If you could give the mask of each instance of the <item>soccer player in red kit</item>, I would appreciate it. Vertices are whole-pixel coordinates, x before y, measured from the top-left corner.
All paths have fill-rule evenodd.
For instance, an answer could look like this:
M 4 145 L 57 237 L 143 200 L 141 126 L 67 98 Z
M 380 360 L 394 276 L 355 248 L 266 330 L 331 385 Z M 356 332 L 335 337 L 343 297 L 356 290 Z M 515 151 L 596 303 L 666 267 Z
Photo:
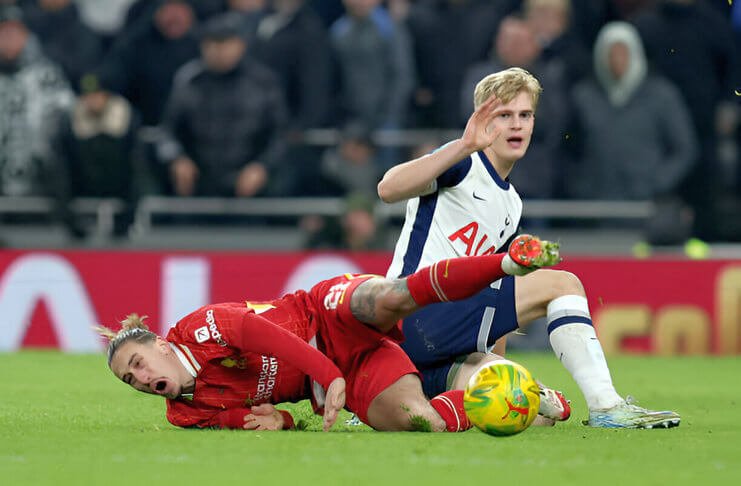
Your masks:
M 317 283 L 309 292 L 299 291 L 266 303 L 224 303 L 204 306 L 179 321 L 164 338 L 149 331 L 137 315 L 129 316 L 118 334 L 101 327 L 98 331 L 109 338 L 108 361 L 110 369 L 121 380 L 140 391 L 163 396 L 167 399 L 167 418 L 175 426 L 259 429 L 288 429 L 294 426 L 290 413 L 274 409 L 273 404 L 311 399 L 316 413 L 323 413 L 325 431 L 333 425 L 340 410 L 345 406 L 369 426 L 383 431 L 415 430 L 415 423 L 426 422 L 433 431 L 459 431 L 471 428 L 463 410 L 462 390 L 449 391 L 428 400 L 423 392 L 418 371 L 398 344 L 403 338 L 399 320 L 427 304 L 467 298 L 504 275 L 521 274 L 560 262 L 556 245 L 524 234 L 513 241 L 507 253 L 443 260 L 404 278 L 390 279 L 372 275 L 345 275 Z

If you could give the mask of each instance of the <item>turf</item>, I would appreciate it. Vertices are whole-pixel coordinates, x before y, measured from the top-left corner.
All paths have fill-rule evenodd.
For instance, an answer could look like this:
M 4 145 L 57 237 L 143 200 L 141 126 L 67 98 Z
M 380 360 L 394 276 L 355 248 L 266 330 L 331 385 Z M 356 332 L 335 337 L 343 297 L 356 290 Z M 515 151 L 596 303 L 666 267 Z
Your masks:
M 293 410 L 309 425 L 306 431 L 266 432 L 180 430 L 167 424 L 164 418 L 164 405 L 159 398 L 140 395 L 117 381 L 108 373 L 102 356 L 66 355 L 54 352 L 23 352 L 0 355 L 0 484 L 14 485 L 37 484 L 153 484 L 158 481 L 194 484 L 404 484 L 624 484 L 629 485 L 736 484 L 741 476 L 741 416 L 737 380 L 741 373 L 741 361 L 737 358 L 674 358 L 614 357 L 609 360 L 618 390 L 635 395 L 644 406 L 673 408 L 683 415 L 682 426 L 668 430 L 596 430 L 580 425 L 587 409 L 571 379 L 551 354 L 511 354 L 547 384 L 562 388 L 573 400 L 574 413 L 569 421 L 552 428 L 533 427 L 518 436 L 494 438 L 475 430 L 460 434 L 376 433 L 363 426 L 353 427 L 338 423 L 332 433 L 320 433 L 320 421 L 312 416 L 304 403 Z

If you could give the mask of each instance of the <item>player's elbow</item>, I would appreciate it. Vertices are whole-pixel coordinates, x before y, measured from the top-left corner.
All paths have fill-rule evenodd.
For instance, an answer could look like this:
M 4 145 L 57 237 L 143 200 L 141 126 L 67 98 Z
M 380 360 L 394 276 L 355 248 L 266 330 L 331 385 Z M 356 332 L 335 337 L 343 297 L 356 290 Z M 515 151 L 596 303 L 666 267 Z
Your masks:
M 385 178 L 378 183 L 377 188 L 377 192 L 379 197 L 383 202 L 388 203 L 394 203 L 400 201 L 402 198 L 397 191 L 395 191 L 392 184 L 390 184 L 388 180 Z
M 406 286 L 402 288 L 396 285 L 392 284 L 386 287 L 384 292 L 379 293 L 377 301 L 377 310 L 380 310 L 379 314 L 386 315 L 389 322 L 393 323 L 417 309 L 417 305 L 412 298 Z M 400 280 L 387 280 L 387 282 L 400 282 Z

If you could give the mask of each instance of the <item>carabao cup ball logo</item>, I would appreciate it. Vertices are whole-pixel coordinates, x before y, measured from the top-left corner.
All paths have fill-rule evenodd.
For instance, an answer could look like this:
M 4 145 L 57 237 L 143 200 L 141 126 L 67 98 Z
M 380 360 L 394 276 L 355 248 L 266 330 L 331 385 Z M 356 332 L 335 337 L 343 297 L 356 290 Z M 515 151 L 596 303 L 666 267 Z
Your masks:
M 497 436 L 513 435 L 523 431 L 530 425 L 537 415 L 540 403 L 539 387 L 527 369 L 517 363 L 507 360 L 503 360 L 484 365 L 476 371 L 469 381 L 464 392 L 464 407 L 467 415 L 473 424 L 484 432 Z

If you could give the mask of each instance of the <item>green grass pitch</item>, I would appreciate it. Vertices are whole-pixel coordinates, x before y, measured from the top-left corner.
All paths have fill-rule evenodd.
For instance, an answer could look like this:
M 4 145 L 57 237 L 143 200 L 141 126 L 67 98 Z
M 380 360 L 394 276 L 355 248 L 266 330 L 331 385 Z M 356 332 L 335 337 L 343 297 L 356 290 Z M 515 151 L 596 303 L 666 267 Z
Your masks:
M 460 434 L 376 433 L 365 427 L 347 427 L 343 416 L 331 433 L 320 433 L 320 419 L 312 417 L 305 403 L 293 410 L 310 424 L 307 431 L 266 432 L 181 430 L 169 425 L 164 418 L 164 403 L 157 397 L 140 395 L 113 378 L 102 356 L 28 352 L 0 355 L 0 485 L 116 485 L 181 484 L 342 485 L 506 484 L 623 485 L 738 484 L 741 479 L 741 394 L 738 384 L 741 368 L 741 358 L 653 357 L 613 357 L 609 359 L 618 391 L 635 396 L 643 406 L 675 409 L 682 414 L 682 426 L 668 430 L 596 430 L 581 425 L 587 409 L 573 381 L 552 354 L 513 354 L 509 356 L 527 366 L 541 380 L 564 391 L 573 401 L 573 418 L 552 428 L 533 427 L 514 437 L 494 438 L 475 430 Z

